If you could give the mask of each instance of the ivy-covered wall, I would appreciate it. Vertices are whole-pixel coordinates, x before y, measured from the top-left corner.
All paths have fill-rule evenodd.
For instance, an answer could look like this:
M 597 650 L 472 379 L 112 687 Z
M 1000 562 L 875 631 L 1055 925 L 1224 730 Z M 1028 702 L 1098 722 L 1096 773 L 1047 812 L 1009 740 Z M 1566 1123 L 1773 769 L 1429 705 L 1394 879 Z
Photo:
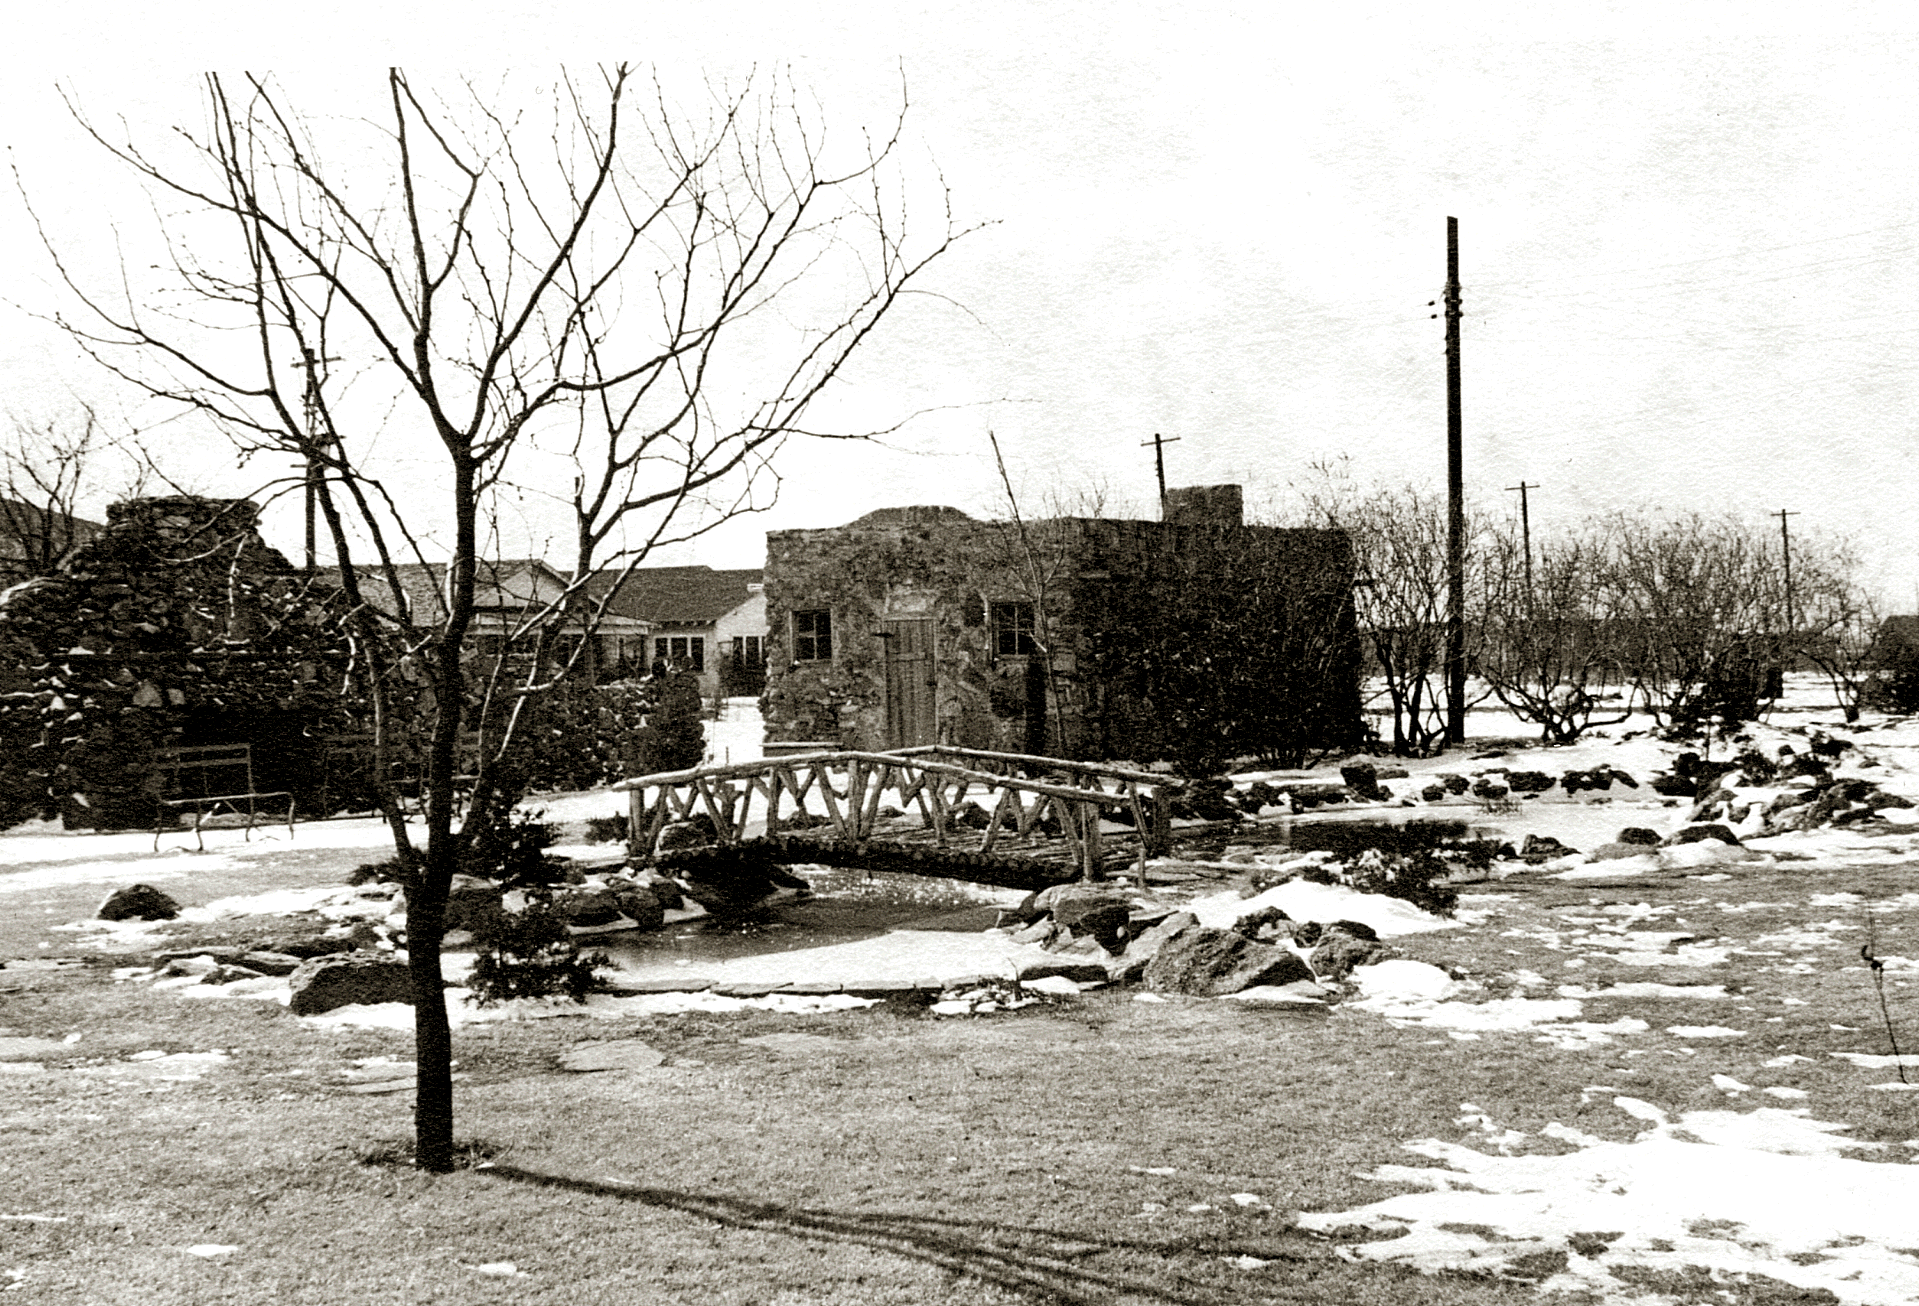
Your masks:
M 885 659 L 878 623 L 891 617 L 932 620 L 938 739 L 963 746 L 1074 757 L 1169 759 L 1197 768 L 1242 754 L 1285 759 L 1357 743 L 1360 721 L 1352 555 L 1343 532 L 1242 527 L 1236 487 L 1202 487 L 1169 495 L 1168 523 L 1066 517 L 1024 524 L 977 521 L 954 509 L 919 507 L 879 511 L 842 528 L 769 533 L 766 575 L 769 679 L 762 701 L 768 740 L 869 748 L 888 747 Z M 993 602 L 1031 603 L 1043 656 L 997 657 L 989 618 Z M 830 611 L 834 640 L 831 660 L 798 660 L 792 613 Z
M 29 742 L 1 777 L 10 819 L 57 811 L 70 827 L 151 828 L 163 788 L 155 750 L 178 745 L 250 743 L 256 789 L 294 791 L 311 804 L 319 785 L 319 737 L 348 727 L 337 682 L 344 659 L 336 625 L 337 590 L 309 582 L 257 533 L 258 508 L 249 501 L 175 496 L 128 501 L 109 508 L 107 530 L 77 550 L 55 575 L 30 580 L 0 594 L 0 643 L 12 682 L 4 703 L 7 732 Z

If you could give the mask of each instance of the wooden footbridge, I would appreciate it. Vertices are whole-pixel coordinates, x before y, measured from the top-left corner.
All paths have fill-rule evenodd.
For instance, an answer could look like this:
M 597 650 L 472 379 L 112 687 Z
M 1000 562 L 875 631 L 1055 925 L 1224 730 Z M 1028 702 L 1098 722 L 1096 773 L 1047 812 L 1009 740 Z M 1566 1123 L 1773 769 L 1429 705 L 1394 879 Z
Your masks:
M 661 832 L 671 823 L 706 818 L 720 847 L 752 848 L 764 857 L 768 844 L 802 862 L 806 843 L 833 847 L 834 861 L 996 883 L 1045 883 L 1088 877 L 1169 851 L 1172 794 L 1188 784 L 1179 777 L 1094 763 L 933 745 L 883 752 L 843 751 L 805 753 L 632 778 L 613 786 L 629 792 L 631 852 L 643 860 L 658 856 Z M 1122 828 L 1102 831 L 1102 817 Z

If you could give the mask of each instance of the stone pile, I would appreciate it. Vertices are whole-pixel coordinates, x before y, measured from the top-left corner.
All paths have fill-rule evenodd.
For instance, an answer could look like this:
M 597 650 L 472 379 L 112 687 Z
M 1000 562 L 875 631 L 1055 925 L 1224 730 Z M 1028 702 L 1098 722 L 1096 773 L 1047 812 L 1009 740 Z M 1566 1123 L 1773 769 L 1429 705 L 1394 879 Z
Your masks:
M 1018 942 L 1038 945 L 1059 958 L 1058 965 L 1026 968 L 1023 979 L 1055 974 L 1081 982 L 1139 983 L 1152 992 L 1221 996 L 1256 987 L 1314 985 L 1346 979 L 1354 967 L 1383 959 L 1389 953 L 1374 931 L 1359 921 L 1295 922 L 1273 907 L 1248 914 L 1228 930 L 1205 926 L 1190 912 L 1141 898 L 1110 885 L 1079 883 L 1058 886 L 1033 895 L 1005 916 L 998 927 Z

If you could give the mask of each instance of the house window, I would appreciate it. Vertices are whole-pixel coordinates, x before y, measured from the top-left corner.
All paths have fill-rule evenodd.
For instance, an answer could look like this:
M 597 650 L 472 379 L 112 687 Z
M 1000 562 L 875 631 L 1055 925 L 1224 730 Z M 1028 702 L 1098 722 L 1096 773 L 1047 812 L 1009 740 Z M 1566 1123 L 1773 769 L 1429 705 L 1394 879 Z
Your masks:
M 764 636 L 740 636 L 735 639 L 735 656 L 743 668 L 749 670 L 762 670 L 765 665 Z
M 794 660 L 799 661 L 830 661 L 832 657 L 831 626 L 830 613 L 825 610 L 797 611 L 792 613 Z
M 1031 603 L 1013 602 L 997 602 L 992 604 L 990 617 L 993 633 L 995 654 L 1002 657 L 1034 655 L 1039 651 L 1034 636 L 1034 608 Z
M 668 663 L 672 668 L 704 673 L 704 637 L 679 637 L 659 637 L 654 640 L 655 660 Z

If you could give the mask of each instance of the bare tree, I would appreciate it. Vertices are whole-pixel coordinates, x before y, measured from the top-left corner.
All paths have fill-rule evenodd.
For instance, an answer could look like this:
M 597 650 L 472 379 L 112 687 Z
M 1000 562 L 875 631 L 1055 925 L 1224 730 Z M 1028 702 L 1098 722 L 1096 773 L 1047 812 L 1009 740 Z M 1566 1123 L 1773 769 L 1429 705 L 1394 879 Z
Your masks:
M 1823 540 L 1811 535 L 1794 541 L 1791 609 L 1794 617 L 1791 649 L 1798 657 L 1815 665 L 1825 677 L 1848 722 L 1858 721 L 1862 698 L 1874 673 L 1874 653 L 1882 619 L 1878 603 L 1859 585 L 1857 553 L 1848 542 Z
M 1618 695 L 1616 708 L 1608 708 L 1599 691 L 1618 677 L 1607 582 L 1613 558 L 1604 529 L 1589 525 L 1560 536 L 1541 539 L 1536 560 L 1525 557 L 1526 539 L 1512 529 L 1489 530 L 1482 539 L 1477 621 L 1478 671 L 1500 701 L 1520 718 L 1539 726 L 1545 743 L 1570 743 L 1591 726 L 1620 724 L 1632 711 L 1631 693 Z
M 1780 557 L 1763 533 L 1734 517 L 1691 514 L 1664 521 L 1622 512 L 1606 520 L 1614 542 L 1608 584 L 1622 666 L 1645 705 L 1665 727 L 1691 730 L 1710 718 L 1751 717 L 1764 697 L 1768 672 L 1779 665 L 1787 641 Z
M 208 127 L 144 144 L 75 116 L 92 137 L 155 194 L 166 254 L 151 282 L 129 265 L 114 294 L 93 290 L 41 230 L 81 310 L 58 319 L 97 360 L 156 399 L 193 413 L 231 438 L 243 457 L 296 463 L 285 489 L 309 487 L 348 602 L 354 680 L 371 706 L 382 806 L 404 869 L 418 1059 L 417 1164 L 435 1171 L 455 1165 L 449 1035 L 440 960 L 448 886 L 484 815 L 507 799 L 505 761 L 524 707 L 553 684 L 555 648 L 577 660 L 593 630 L 613 591 L 585 598 L 595 571 L 632 570 L 659 544 L 688 539 L 771 500 L 771 460 L 790 436 L 826 434 L 807 422 L 821 395 L 956 234 L 949 207 L 930 233 L 908 232 L 893 131 L 859 139 L 843 164 L 788 85 L 711 90 L 697 115 L 675 112 L 660 81 L 641 87 L 625 66 L 555 82 L 526 97 L 464 83 L 437 93 L 392 70 L 370 118 L 302 110 L 272 78 L 205 79 Z M 519 500 L 556 502 L 571 520 L 569 586 L 527 609 L 512 636 L 535 650 L 475 675 L 463 649 L 475 624 L 479 569 Z M 407 726 L 407 702 L 423 703 L 425 847 L 415 844 L 379 752 Z M 472 723 L 486 725 L 467 820 L 456 823 L 459 740 Z
M 1358 577 L 1355 596 L 1360 636 L 1371 657 L 1392 718 L 1392 751 L 1398 755 L 1428 755 L 1443 748 L 1446 730 L 1444 678 L 1447 648 L 1447 510 L 1443 497 L 1415 485 L 1358 487 L 1344 462 L 1312 464 L 1307 481 L 1295 486 L 1311 523 L 1346 530 L 1353 546 Z M 1469 569 L 1477 568 L 1479 522 L 1469 511 L 1467 549 Z M 1469 570 L 1469 592 L 1478 586 Z M 1477 653 L 1469 644 L 1469 660 Z
M 98 524 L 80 517 L 82 498 L 100 488 L 101 464 L 108 445 L 94 410 L 82 404 L 77 414 L 37 419 L 9 413 L 9 430 L 0 435 L 0 579 L 8 582 L 52 573 L 67 554 L 98 530 Z

